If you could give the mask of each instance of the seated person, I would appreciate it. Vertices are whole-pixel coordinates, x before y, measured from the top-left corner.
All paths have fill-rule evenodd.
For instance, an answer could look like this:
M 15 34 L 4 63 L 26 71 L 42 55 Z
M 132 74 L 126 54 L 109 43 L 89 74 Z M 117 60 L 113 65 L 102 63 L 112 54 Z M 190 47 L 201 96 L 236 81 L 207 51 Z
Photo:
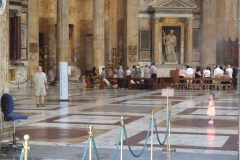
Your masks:
M 178 74 L 180 79 L 181 78 L 186 78 L 187 73 L 186 70 L 185 66 L 182 66 L 183 67 L 179 70 Z M 185 80 L 180 80 L 180 83 L 185 83 Z
M 223 81 L 222 79 L 221 84 L 230 84 L 230 79 L 232 78 L 228 75 L 228 71 L 225 71 L 225 74 L 223 76 Z M 223 86 L 223 89 L 228 89 L 226 90 L 231 89 L 226 86 Z

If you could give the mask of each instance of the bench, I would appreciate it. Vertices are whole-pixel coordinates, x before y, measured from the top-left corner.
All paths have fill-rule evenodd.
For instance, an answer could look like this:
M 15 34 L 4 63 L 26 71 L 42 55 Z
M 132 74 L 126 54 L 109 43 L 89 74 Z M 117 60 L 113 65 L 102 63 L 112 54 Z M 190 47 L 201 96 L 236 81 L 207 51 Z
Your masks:
M 167 88 L 166 87 L 168 86 L 175 87 L 174 84 L 174 78 L 172 77 L 158 77 L 157 80 L 157 89 Z
M 86 85 L 87 83 L 86 88 L 94 88 L 94 84 L 92 82 L 94 79 L 97 83 L 97 80 L 100 82 L 95 84 L 99 84 L 99 89 L 104 89 L 104 87 L 105 89 L 104 84 L 101 77 L 95 78 L 90 78 L 89 76 L 87 77 L 86 78 Z
M 178 78 L 177 81 L 176 85 L 175 83 L 177 89 L 182 86 L 184 86 L 192 88 L 196 88 L 201 87 L 198 89 L 209 89 L 210 86 L 218 87 L 219 89 L 223 89 L 223 86 L 228 86 L 230 90 L 231 88 L 232 90 L 232 77 L 231 79 L 217 78 Z M 220 84 L 210 83 L 206 83 L 206 81 L 223 81 L 223 80 L 227 82 L 229 81 L 230 84 Z M 190 81 L 191 79 L 192 83 L 187 83 L 187 81 Z M 184 83 L 183 83 L 179 81 L 184 81 Z M 196 83 L 196 81 L 199 81 L 199 83 Z
M 154 83 L 154 78 L 127 78 L 129 79 L 128 82 L 128 90 L 139 89 L 149 89 L 156 90 L 157 88 L 157 83 Z M 132 84 L 131 81 L 132 79 L 135 83 L 136 84 Z

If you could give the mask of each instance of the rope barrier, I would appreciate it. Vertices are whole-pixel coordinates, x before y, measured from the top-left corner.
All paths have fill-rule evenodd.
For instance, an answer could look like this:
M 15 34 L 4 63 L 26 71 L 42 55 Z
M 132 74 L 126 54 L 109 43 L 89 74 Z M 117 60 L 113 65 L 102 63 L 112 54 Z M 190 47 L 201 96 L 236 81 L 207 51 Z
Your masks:
M 124 129 L 124 133 L 126 140 L 129 150 L 134 157 L 140 157 L 143 153 L 146 147 L 148 140 L 150 132 L 150 128 L 152 123 L 152 120 L 150 120 L 148 131 L 146 139 L 142 150 L 139 155 L 135 155 L 133 152 L 129 143 L 126 131 L 125 126 L 123 127 Z
M 92 139 L 93 146 L 97 160 L 100 160 L 97 150 L 94 138 L 93 136 Z
M 154 120 L 154 124 L 156 133 L 157 139 L 160 145 L 164 145 L 166 141 L 169 129 L 170 120 L 171 116 L 170 117 L 171 113 L 169 113 L 168 118 L 168 125 L 166 131 L 165 137 L 163 142 L 162 144 L 159 138 L 159 135 L 157 134 L 159 134 L 157 129 L 156 120 Z
M 33 154 L 31 150 L 29 150 L 30 156 L 32 160 L 34 160 L 34 158 Z
M 31 77 L 29 78 L 23 82 L 19 83 L 13 83 L 9 81 L 10 84 L 17 85 L 25 83 L 31 79 Z
M 86 156 L 89 146 L 90 138 L 88 138 L 87 144 L 84 152 L 82 160 L 84 160 Z
M 24 160 L 24 152 L 22 151 L 20 155 L 20 160 Z
M 119 144 L 121 139 L 121 135 L 122 127 L 120 127 L 120 129 L 118 139 L 117 145 L 115 150 L 114 155 L 112 159 L 113 160 L 115 160 L 118 150 Z

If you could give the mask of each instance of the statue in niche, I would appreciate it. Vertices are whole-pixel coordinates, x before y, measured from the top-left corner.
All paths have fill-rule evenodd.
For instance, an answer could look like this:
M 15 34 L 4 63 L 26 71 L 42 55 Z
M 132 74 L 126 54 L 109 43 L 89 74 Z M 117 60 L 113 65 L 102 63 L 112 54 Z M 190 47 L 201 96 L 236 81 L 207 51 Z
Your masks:
M 166 59 L 167 62 L 177 62 L 178 60 L 176 56 L 175 49 L 175 48 L 177 44 L 177 40 L 175 35 L 174 34 L 174 30 L 170 30 L 170 33 L 167 35 L 166 36 L 164 30 L 163 33 L 163 43 L 165 47 Z

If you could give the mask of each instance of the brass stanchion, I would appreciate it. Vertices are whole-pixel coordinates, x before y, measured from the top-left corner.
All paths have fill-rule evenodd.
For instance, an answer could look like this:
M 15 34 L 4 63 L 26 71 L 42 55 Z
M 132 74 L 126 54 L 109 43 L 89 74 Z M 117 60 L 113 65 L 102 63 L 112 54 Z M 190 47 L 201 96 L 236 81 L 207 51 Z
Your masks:
M 171 148 L 171 143 L 170 145 L 171 139 L 171 120 L 170 122 L 171 118 L 168 118 L 168 115 L 167 116 L 167 123 L 169 123 L 168 134 L 167 140 L 167 144 L 165 149 L 163 149 L 163 152 L 176 152 L 176 149 L 175 148 Z M 168 99 L 167 101 L 167 113 L 169 114 L 170 112 L 171 114 L 171 107 L 168 106 L 171 106 L 171 103 L 168 103 Z
M 124 118 L 122 115 L 121 120 L 121 124 L 122 128 L 121 133 L 121 153 L 120 160 L 124 159 L 123 158 L 123 136 L 124 132 L 123 134 L 124 130 Z
M 154 123 L 153 123 L 155 118 L 154 115 L 154 111 L 152 111 L 151 114 L 151 119 L 152 123 L 151 128 L 151 160 L 153 160 L 153 129 Z
M 28 135 L 24 135 L 24 139 L 25 141 L 23 150 L 24 154 L 24 160 L 28 160 L 28 153 L 30 149 L 30 147 L 28 145 L 28 141 L 30 138 L 30 136 Z
M 92 160 L 92 142 L 93 132 L 92 131 L 93 127 L 92 124 L 89 128 L 89 133 L 88 131 L 90 140 L 89 144 L 90 142 L 89 147 L 89 160 Z

